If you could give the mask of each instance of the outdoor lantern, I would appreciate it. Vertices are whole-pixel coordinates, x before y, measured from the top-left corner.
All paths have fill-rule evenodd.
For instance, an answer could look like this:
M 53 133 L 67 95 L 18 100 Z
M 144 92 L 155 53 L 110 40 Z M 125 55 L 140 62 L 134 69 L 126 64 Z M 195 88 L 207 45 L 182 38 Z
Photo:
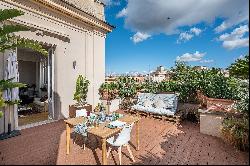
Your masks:
M 76 69 L 76 61 L 73 61 L 73 69 Z

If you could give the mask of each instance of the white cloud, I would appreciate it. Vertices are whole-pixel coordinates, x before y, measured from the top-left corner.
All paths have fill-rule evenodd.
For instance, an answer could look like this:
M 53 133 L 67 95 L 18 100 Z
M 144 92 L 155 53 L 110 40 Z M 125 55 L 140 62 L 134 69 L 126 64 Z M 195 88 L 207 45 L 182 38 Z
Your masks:
M 194 33 L 196 36 L 199 36 L 202 31 L 201 29 L 194 27 L 190 29 L 190 32 Z
M 238 12 L 240 13 L 236 14 L 227 20 L 222 22 L 221 25 L 220 25 L 214 29 L 216 33 L 218 33 L 222 32 L 231 27 L 240 23 L 244 22 L 249 21 L 249 16 L 244 13 Z M 248 3 L 247 5 L 249 5 Z M 248 9 L 249 11 L 249 8 Z
M 222 44 L 224 48 L 231 50 L 236 48 L 247 47 L 249 46 L 249 36 L 244 36 L 249 32 L 249 28 L 248 25 L 243 25 L 239 27 L 234 29 L 231 33 L 226 33 L 219 36 L 218 40 L 223 42 L 223 44 Z
M 200 63 L 213 63 L 215 61 L 211 59 L 206 59 L 208 60 L 201 60 Z
M 116 19 L 117 18 L 123 17 L 127 15 L 127 10 L 128 9 L 124 8 L 116 15 Z
M 207 53 L 201 53 L 198 51 L 196 51 L 196 52 L 192 54 L 193 53 L 186 53 L 180 56 L 177 56 L 176 61 L 191 62 L 203 61 L 202 60 L 202 59 L 205 55 Z
M 180 43 L 181 41 L 185 41 L 183 42 L 190 40 L 192 38 L 193 38 L 194 35 L 191 34 L 187 32 L 182 32 L 182 34 L 181 32 L 177 41 L 177 43 Z
M 177 41 L 177 43 L 181 43 L 181 41 L 185 42 L 190 40 L 191 39 L 195 36 L 199 36 L 201 34 L 202 30 L 198 28 L 194 27 L 192 28 L 188 31 L 180 33 L 179 37 Z
M 212 24 L 216 18 L 220 18 L 224 20 L 224 24 L 219 27 L 217 27 L 217 31 L 222 31 L 232 26 L 249 20 L 249 0 L 186 0 L 181 2 L 174 0 L 129 0 L 126 7 L 125 26 L 133 31 L 146 33 L 152 35 L 162 33 L 169 35 L 179 33 L 180 28 L 187 26 L 191 27 L 200 23 L 207 23 Z
M 151 38 L 151 35 L 144 33 L 138 32 L 132 37 L 129 38 L 135 43 L 138 43 L 143 41 L 149 38 L 150 36 Z

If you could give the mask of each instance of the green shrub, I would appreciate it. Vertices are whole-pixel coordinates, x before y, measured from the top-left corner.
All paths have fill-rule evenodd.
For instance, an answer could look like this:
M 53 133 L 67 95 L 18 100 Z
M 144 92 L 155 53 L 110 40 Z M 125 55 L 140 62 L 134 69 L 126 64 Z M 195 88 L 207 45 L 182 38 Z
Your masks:
M 145 93 L 158 93 L 159 92 L 158 85 L 159 87 L 159 83 L 157 82 L 151 82 L 147 81 L 143 83 L 142 86 L 142 91 Z
M 240 100 L 236 103 L 236 109 L 238 110 L 248 117 L 249 117 L 249 80 L 244 80 L 246 81 L 241 81 L 240 83 L 238 96 Z
M 238 78 L 245 79 L 249 79 L 249 55 L 246 55 L 244 58 L 240 59 L 238 59 L 228 67 L 230 74 L 231 75 Z
M 241 150 L 248 150 L 249 148 L 249 139 L 248 141 L 249 135 L 249 120 L 247 117 L 241 118 L 230 117 L 225 119 L 224 120 L 222 124 L 222 133 L 224 137 L 225 140 L 236 147 Z
M 227 99 L 231 99 L 235 100 L 239 99 L 238 94 L 238 86 L 239 82 L 238 79 L 236 79 L 232 77 L 227 78 L 221 73 L 219 69 L 211 68 L 213 69 L 205 70 L 201 70 L 201 71 L 193 69 L 193 68 L 183 63 L 177 63 L 176 66 L 172 70 L 174 74 L 173 75 L 170 82 L 174 81 L 175 86 L 171 86 L 171 89 L 167 86 L 165 86 L 167 90 L 178 91 L 180 94 L 179 99 L 180 97 L 180 101 L 185 102 L 193 103 L 197 102 L 197 90 L 201 90 L 206 96 L 212 98 Z
M 117 81 L 118 87 L 118 92 L 119 96 L 121 99 L 128 98 L 134 98 L 136 96 L 137 92 L 137 86 L 135 81 L 134 78 L 132 78 L 127 76 L 125 77 L 119 77 Z

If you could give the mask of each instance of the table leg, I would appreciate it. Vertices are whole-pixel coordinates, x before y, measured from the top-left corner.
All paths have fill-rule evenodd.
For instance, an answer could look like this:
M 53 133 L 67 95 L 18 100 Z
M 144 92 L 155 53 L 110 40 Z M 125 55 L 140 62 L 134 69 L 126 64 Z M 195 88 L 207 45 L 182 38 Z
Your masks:
M 66 154 L 68 155 L 70 151 L 70 128 L 69 124 L 66 124 Z
M 136 150 L 139 150 L 139 122 L 136 122 L 136 141 L 137 145 Z
M 106 142 L 106 138 L 102 138 L 102 165 L 107 165 L 107 155 Z

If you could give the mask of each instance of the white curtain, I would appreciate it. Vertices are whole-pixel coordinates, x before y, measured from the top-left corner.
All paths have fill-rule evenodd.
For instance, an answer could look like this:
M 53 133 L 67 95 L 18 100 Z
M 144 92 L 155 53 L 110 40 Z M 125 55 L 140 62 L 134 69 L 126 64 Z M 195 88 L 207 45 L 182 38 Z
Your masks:
M 4 78 L 5 80 L 14 78 L 13 79 L 12 82 L 19 82 L 19 77 L 18 66 L 17 55 L 16 51 L 10 51 L 8 54 L 5 71 Z M 7 108 L 9 109 L 8 115 L 9 117 L 5 119 L 9 119 L 9 120 L 12 125 L 12 129 L 16 129 L 18 126 L 18 118 L 17 105 L 15 105 L 11 108 Z M 3 96 L 6 101 L 14 101 L 19 100 L 19 88 L 12 88 L 14 89 L 9 89 L 4 91 Z M 11 113 L 12 112 L 14 113 Z
M 17 55 L 15 51 L 11 51 L 8 55 L 7 61 L 6 65 L 7 64 L 5 71 L 4 79 L 7 80 L 7 79 L 11 79 L 13 78 L 12 82 L 19 82 L 19 77 L 18 66 Z M 19 100 L 19 89 L 17 88 L 12 88 L 14 89 L 9 89 L 4 91 L 4 96 L 5 100 L 12 101 Z

